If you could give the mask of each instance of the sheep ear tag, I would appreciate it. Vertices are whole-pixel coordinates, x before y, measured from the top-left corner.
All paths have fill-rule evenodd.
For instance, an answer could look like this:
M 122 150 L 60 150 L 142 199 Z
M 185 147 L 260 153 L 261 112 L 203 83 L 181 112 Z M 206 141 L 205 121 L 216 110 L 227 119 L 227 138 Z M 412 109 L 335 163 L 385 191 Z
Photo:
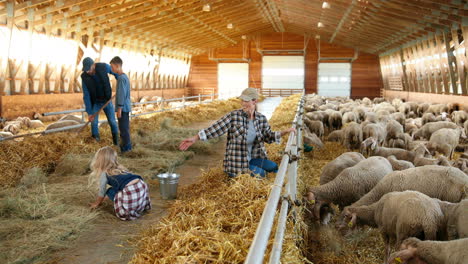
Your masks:
M 395 260 L 397 263 L 402 263 L 402 261 L 400 257 L 396 257 Z
M 314 200 L 310 200 L 309 203 L 313 205 L 314 205 L 316 201 Z
M 349 222 L 348 223 L 348 227 L 351 228 L 353 227 L 353 222 L 351 221 Z

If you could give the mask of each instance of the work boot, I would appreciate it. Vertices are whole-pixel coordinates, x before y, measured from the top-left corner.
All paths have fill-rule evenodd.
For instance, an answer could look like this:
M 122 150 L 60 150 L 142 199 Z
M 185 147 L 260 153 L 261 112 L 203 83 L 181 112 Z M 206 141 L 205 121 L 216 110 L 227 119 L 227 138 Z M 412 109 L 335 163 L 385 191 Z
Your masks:
M 112 133 L 113 144 L 117 146 L 119 145 L 119 134 L 117 133 Z
M 92 135 L 93 138 L 98 142 L 100 142 L 100 136 L 98 135 Z

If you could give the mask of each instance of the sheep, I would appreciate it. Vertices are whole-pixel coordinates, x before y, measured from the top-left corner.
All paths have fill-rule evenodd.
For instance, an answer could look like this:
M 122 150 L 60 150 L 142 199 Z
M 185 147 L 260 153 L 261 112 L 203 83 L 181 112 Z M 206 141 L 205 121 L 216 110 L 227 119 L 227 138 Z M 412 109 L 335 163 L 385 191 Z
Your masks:
M 435 114 L 429 113 L 424 113 L 422 117 L 422 123 L 423 125 L 430 122 L 435 122 L 435 118 L 437 118 L 433 115 Z
M 468 119 L 468 114 L 467 112 L 462 110 L 463 111 L 454 111 L 451 115 L 451 117 L 454 123 L 455 123 L 459 126 L 463 126 L 463 125 Z
M 0 132 L 0 138 L 5 138 L 13 136 L 13 133 L 9 132 Z
M 382 145 L 386 137 L 387 133 L 386 128 L 385 130 L 384 124 L 380 123 L 372 123 L 365 125 L 362 129 L 363 135 L 363 139 L 366 139 L 371 137 L 377 140 L 378 144 Z
M 361 150 L 364 152 L 368 151 L 370 156 L 376 156 L 387 157 L 393 155 L 398 159 L 401 160 L 405 160 L 411 162 L 413 162 L 415 156 L 414 152 L 398 148 L 379 147 L 376 140 L 373 138 L 369 138 L 365 140 L 364 140 L 361 145 Z
M 443 112 L 448 112 L 448 106 L 445 104 L 433 104 L 435 105 L 430 105 L 426 111 L 427 112 L 435 114 L 433 115 L 438 115 L 442 113 Z
M 421 103 L 423 104 L 419 104 L 417 108 L 417 112 L 416 112 L 420 117 L 424 115 L 423 114 L 427 111 L 430 106 L 430 104 L 426 103 Z
M 416 139 L 420 138 L 425 139 L 429 139 L 432 134 L 433 133 L 438 130 L 444 128 L 449 128 L 454 129 L 458 127 L 457 125 L 451 122 L 446 121 L 443 121 L 439 122 L 434 122 L 428 123 L 424 125 L 413 134 L 413 138 Z
M 412 135 L 415 133 L 418 128 L 416 125 L 415 121 L 413 120 L 409 120 L 408 122 L 408 118 L 405 123 L 404 130 L 404 132 L 409 134 Z
M 353 227 L 358 223 L 380 228 L 386 247 L 386 260 L 390 254 L 391 244 L 394 240 L 394 248 L 398 248 L 404 239 L 414 236 L 421 236 L 426 239 L 437 239 L 437 231 L 442 225 L 444 218 L 443 212 L 438 202 L 424 194 L 416 191 L 405 191 L 403 192 L 391 192 L 384 195 L 376 202 L 369 205 L 354 206 L 350 206 L 345 209 L 343 213 L 344 214 L 343 223 L 348 222 L 348 226 Z M 341 229 L 347 225 L 342 224 Z
M 62 117 L 58 120 L 60 121 L 69 120 L 76 121 L 78 123 L 83 123 L 83 122 L 82 118 L 75 115 L 66 115 Z
M 431 136 L 428 144 L 427 145 L 427 149 L 431 151 L 437 151 L 449 158 L 452 159 L 455 149 L 459 142 L 461 131 L 460 129 L 451 129 L 443 128 L 434 132 Z
M 386 132 L 385 145 L 389 147 L 388 142 L 390 139 L 400 138 L 403 137 L 404 131 L 403 126 L 398 122 L 394 120 L 392 120 L 388 122 L 386 126 Z
M 389 156 L 387 158 L 391 164 L 394 171 L 399 171 L 415 167 L 412 162 L 401 160 L 399 160 L 393 155 Z
M 398 107 L 398 111 L 406 116 L 408 116 L 408 115 L 411 110 L 411 105 L 408 103 L 403 103 Z
M 458 203 L 454 203 L 443 201 L 437 200 L 444 214 L 444 222 L 446 229 L 447 240 L 452 240 L 462 238 L 468 238 L 468 198 Z
M 21 123 L 21 128 L 25 128 L 29 127 L 31 121 L 30 118 L 26 117 L 17 117 L 15 121 L 17 121 Z
M 405 122 L 406 118 L 402 113 L 396 112 L 397 113 L 393 113 L 390 115 L 392 119 L 396 121 L 401 124 L 404 129 L 405 125 Z
M 373 123 L 377 123 L 377 116 L 375 112 L 366 112 L 365 116 L 366 114 L 365 121 L 367 121 Z
M 360 147 L 362 140 L 363 134 L 362 136 L 362 131 L 360 125 L 355 122 L 351 122 L 343 129 L 343 133 L 342 144 L 348 149 L 357 149 Z
M 429 150 L 423 145 L 422 144 L 420 145 L 414 149 L 415 155 L 413 163 L 414 164 L 416 168 L 417 167 L 428 165 L 439 165 L 440 161 L 437 159 L 424 157 L 426 153 L 430 154 Z
M 336 204 L 342 208 L 358 200 L 370 190 L 385 176 L 392 172 L 392 167 L 387 159 L 380 157 L 372 157 L 361 161 L 354 166 L 345 169 L 333 180 L 323 185 L 308 188 L 307 199 L 312 205 L 310 209 L 313 213 L 314 218 L 321 221 L 322 223 L 327 224 L 330 216 L 330 212 L 325 210 L 330 209 L 330 203 Z
M 394 98 L 391 103 L 394 107 L 399 108 L 400 105 L 404 103 L 402 99 L 398 98 Z
M 361 107 L 357 107 L 353 109 L 354 114 L 355 112 L 355 116 L 356 116 L 358 121 L 361 122 L 365 120 L 365 115 L 366 111 L 365 108 Z
M 5 127 L 9 125 L 14 125 L 18 127 L 20 129 L 25 128 L 23 127 L 28 127 L 24 125 L 22 121 L 23 120 L 15 120 L 13 121 L 9 121 L 5 122 Z
M 369 98 L 365 97 L 362 99 L 362 104 L 367 106 L 371 106 L 372 104 L 372 102 Z
M 43 121 L 37 120 L 31 120 L 29 124 L 29 128 L 35 129 L 40 128 L 46 126 L 41 122 Z
M 69 126 L 77 125 L 81 123 L 78 122 L 73 120 L 61 120 L 63 121 L 58 121 L 47 126 L 45 130 L 47 131 L 48 130 L 54 129 L 61 128 Z
M 323 114 L 321 114 L 325 112 L 319 111 L 313 111 L 315 112 L 310 112 L 304 115 L 308 118 L 308 119 L 318 121 L 322 121 L 323 119 Z
M 310 131 L 311 132 L 316 134 L 319 138 L 323 138 L 324 132 L 324 127 L 322 121 L 310 120 L 306 118 L 304 120 Z
M 320 185 L 325 184 L 333 180 L 337 176 L 345 169 L 353 166 L 366 158 L 362 154 L 355 152 L 347 152 L 342 154 L 338 157 L 324 166 L 321 173 L 320 178 Z
M 20 131 L 20 126 L 16 124 L 7 124 L 3 129 L 4 132 L 9 132 L 13 134 L 14 135 L 18 134 Z
M 327 139 L 328 141 L 337 142 L 342 142 L 343 138 L 343 130 L 336 130 L 332 132 L 328 135 Z
M 466 135 L 468 135 L 468 120 L 464 122 L 463 126 L 465 134 Z
M 400 250 L 390 255 L 387 264 L 392 264 L 397 260 L 399 264 L 413 263 L 442 264 L 468 264 L 468 251 L 466 250 L 468 247 L 468 238 L 449 241 L 423 241 L 412 237 L 403 241 Z M 407 262 L 413 260 L 417 262 Z
M 381 122 L 385 123 L 391 120 L 390 113 L 389 111 L 384 110 L 380 110 L 376 112 L 377 118 L 378 121 Z
M 440 115 L 436 116 L 435 120 L 436 122 L 443 121 L 452 121 L 449 117 L 448 119 L 448 114 L 446 112 L 442 112 Z
M 379 200 L 384 194 L 395 191 L 402 191 L 409 190 L 418 191 L 431 197 L 450 202 L 459 202 L 467 196 L 468 176 L 457 168 L 432 165 L 412 168 L 402 171 L 396 171 L 389 174 L 378 183 L 375 187 L 351 206 L 369 205 Z
M 382 103 L 385 102 L 385 99 L 380 97 L 377 97 L 373 99 L 373 103 L 376 104 Z
M 317 147 L 318 148 L 323 148 L 324 146 L 321 140 L 313 133 L 311 133 L 306 130 L 305 129 L 305 133 L 303 135 L 304 139 L 304 143 L 308 145 L 312 145 Z
M 353 112 L 347 112 L 343 114 L 342 123 L 343 124 L 345 124 L 353 122 L 357 122 L 358 120 L 358 119 L 355 113 Z
M 329 114 L 328 121 L 328 125 L 330 129 L 331 130 L 337 130 L 341 129 L 342 125 L 342 116 L 341 112 L 337 111 L 333 111 L 333 112 Z

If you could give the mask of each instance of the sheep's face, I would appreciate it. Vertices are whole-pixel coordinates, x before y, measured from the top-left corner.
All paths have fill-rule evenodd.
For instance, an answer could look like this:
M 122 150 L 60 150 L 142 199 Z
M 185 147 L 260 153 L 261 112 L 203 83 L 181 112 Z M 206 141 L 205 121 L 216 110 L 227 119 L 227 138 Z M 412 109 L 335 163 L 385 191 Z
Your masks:
M 309 204 L 308 209 L 311 213 L 312 219 L 321 223 L 325 225 L 327 225 L 331 219 L 331 218 L 334 213 L 334 211 L 329 202 L 318 199 L 317 198 L 313 192 L 309 191 L 307 197 L 308 202 Z
M 338 226 L 338 230 L 343 234 L 347 232 L 347 230 L 352 229 L 356 227 L 357 216 L 355 212 L 354 212 L 348 208 L 345 208 L 342 213 L 342 220 L 340 224 Z
M 387 264 L 427 264 L 427 263 L 423 261 L 418 257 L 416 255 L 416 250 L 418 250 L 414 247 L 410 246 L 406 248 L 391 254 L 387 262 Z

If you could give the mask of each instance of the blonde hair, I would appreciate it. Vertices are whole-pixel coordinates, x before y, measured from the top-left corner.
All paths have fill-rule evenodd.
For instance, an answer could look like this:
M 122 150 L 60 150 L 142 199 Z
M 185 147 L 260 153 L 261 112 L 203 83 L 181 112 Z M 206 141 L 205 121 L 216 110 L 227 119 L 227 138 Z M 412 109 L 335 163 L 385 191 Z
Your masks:
M 115 175 L 125 173 L 129 171 L 125 167 L 118 163 L 117 158 L 117 152 L 111 147 L 107 146 L 102 148 L 97 151 L 91 163 L 90 167 L 92 171 L 92 174 L 99 177 L 102 173 L 106 173 L 108 175 Z

